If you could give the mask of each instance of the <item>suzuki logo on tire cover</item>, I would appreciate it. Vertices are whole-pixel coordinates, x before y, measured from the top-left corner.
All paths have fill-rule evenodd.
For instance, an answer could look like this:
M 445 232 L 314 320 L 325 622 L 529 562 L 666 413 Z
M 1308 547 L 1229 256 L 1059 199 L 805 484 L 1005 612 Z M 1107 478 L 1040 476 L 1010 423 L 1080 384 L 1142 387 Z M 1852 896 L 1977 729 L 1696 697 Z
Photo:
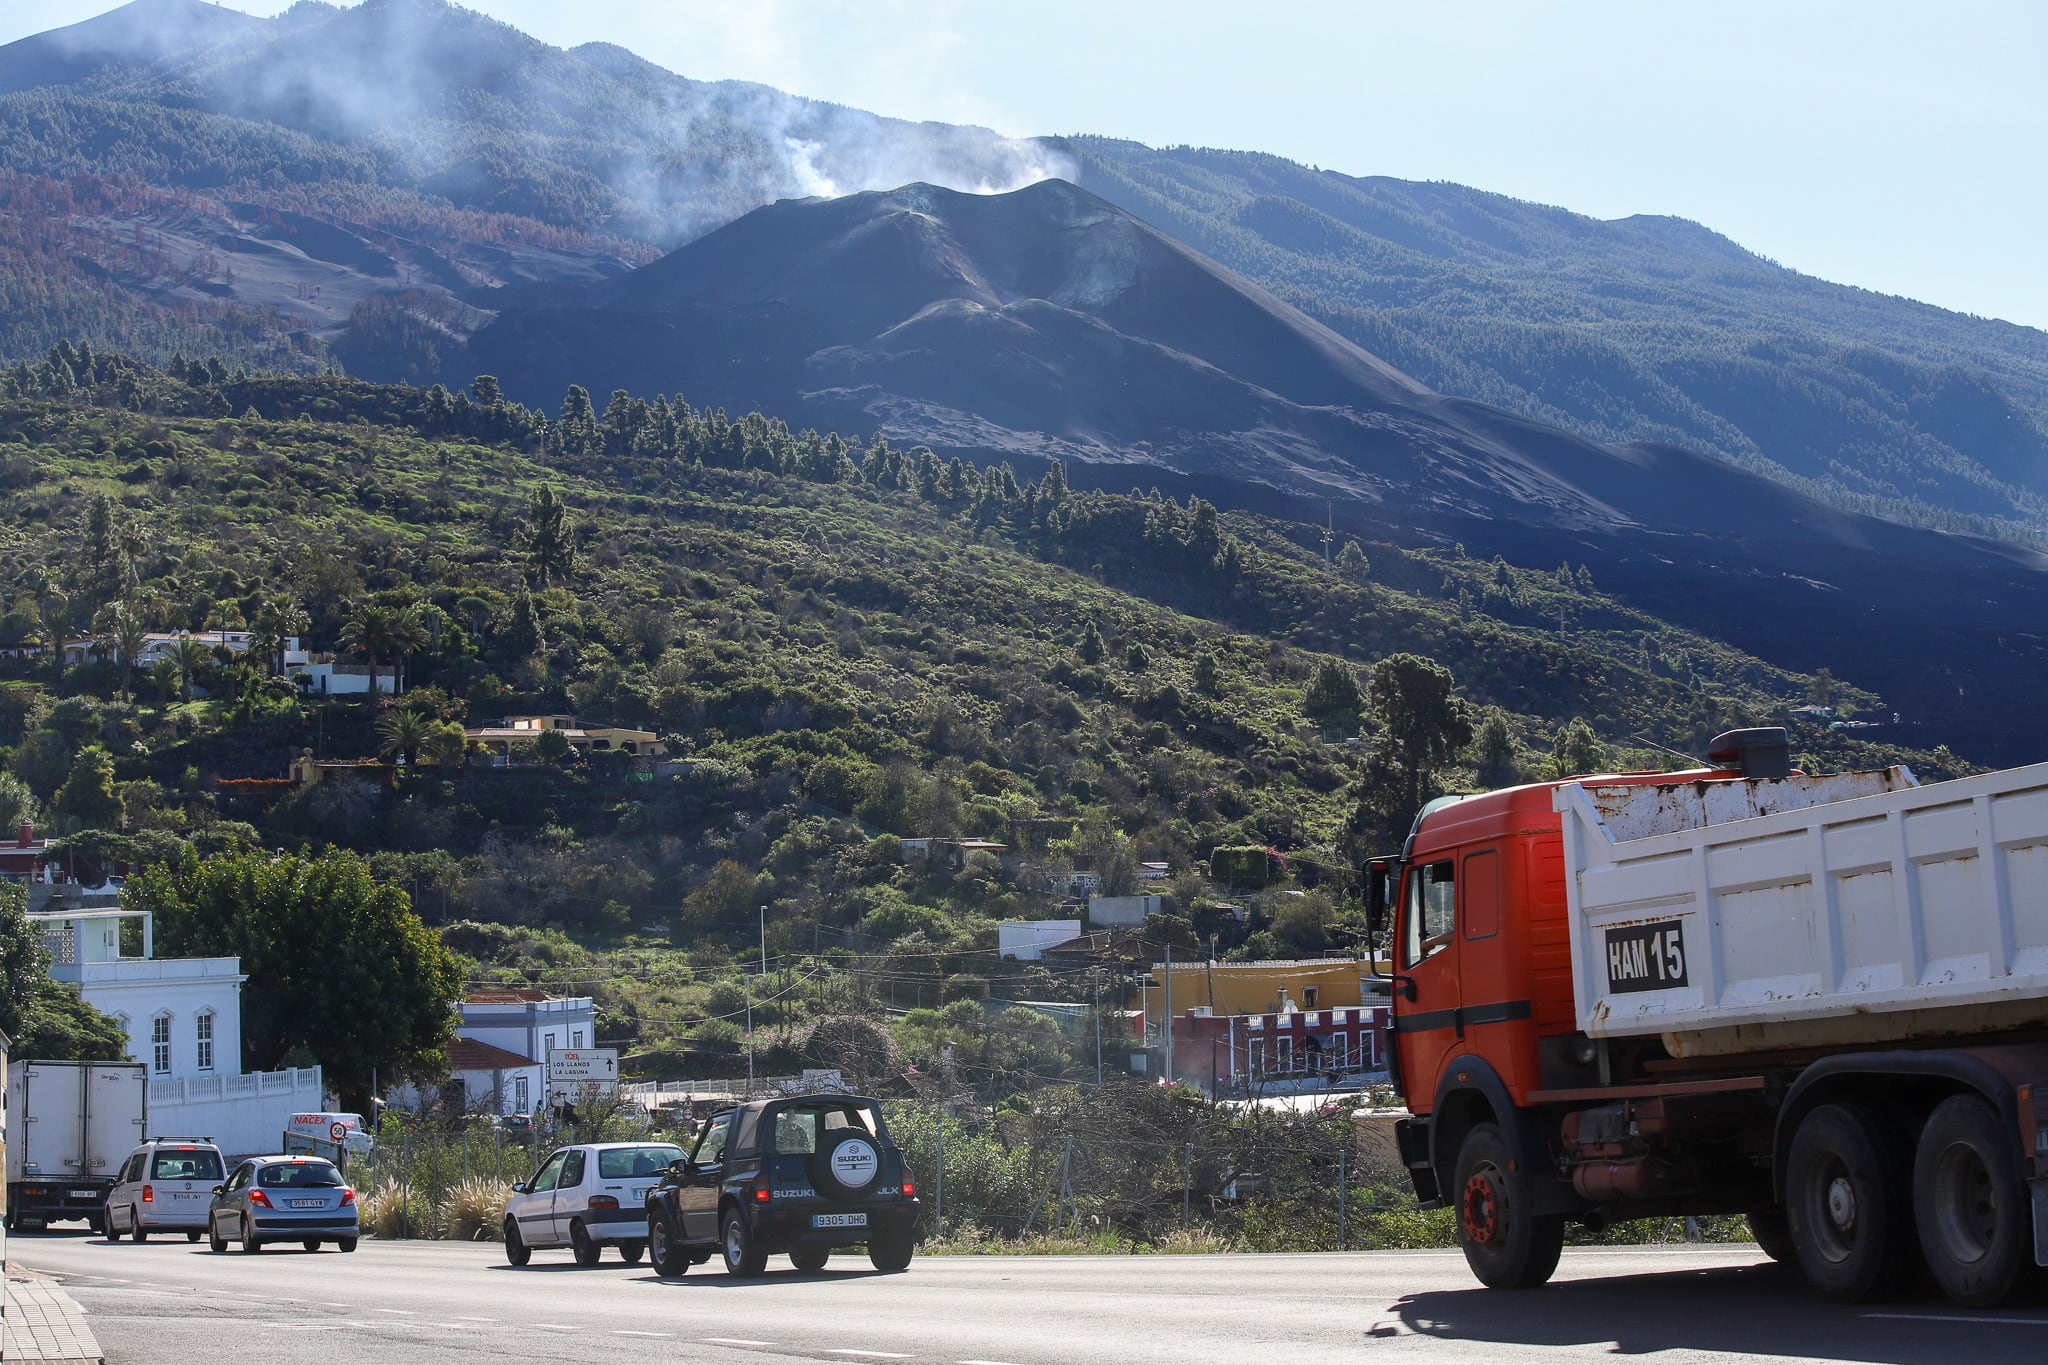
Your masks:
M 842 1184 L 851 1188 L 862 1187 L 872 1182 L 878 1173 L 878 1153 L 870 1143 L 862 1139 L 853 1139 L 843 1143 L 833 1150 L 830 1157 L 830 1164 L 833 1175 Z

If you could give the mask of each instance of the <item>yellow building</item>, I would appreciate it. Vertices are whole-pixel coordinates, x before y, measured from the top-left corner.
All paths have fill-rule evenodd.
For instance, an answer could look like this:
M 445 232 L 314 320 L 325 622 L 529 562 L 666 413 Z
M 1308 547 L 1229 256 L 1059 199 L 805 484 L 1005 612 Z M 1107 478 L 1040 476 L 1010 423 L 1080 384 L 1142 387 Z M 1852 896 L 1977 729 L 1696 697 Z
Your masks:
M 1240 962 L 1174 962 L 1172 969 L 1172 1011 L 1181 1016 L 1191 1009 L 1206 1008 L 1215 1015 L 1258 1015 L 1357 1007 L 1367 1004 L 1360 978 L 1371 975 L 1370 963 L 1353 959 L 1311 959 Z M 1154 963 L 1151 987 L 1144 991 L 1153 1009 L 1165 1012 L 1166 967 Z
M 562 733 L 572 747 L 580 753 L 615 751 L 638 756 L 662 756 L 667 751 L 654 732 L 613 726 L 581 726 L 573 715 L 509 716 L 501 725 L 465 729 L 465 740 L 483 746 L 501 759 L 513 757 L 516 749 L 533 744 L 542 732 L 553 730 Z

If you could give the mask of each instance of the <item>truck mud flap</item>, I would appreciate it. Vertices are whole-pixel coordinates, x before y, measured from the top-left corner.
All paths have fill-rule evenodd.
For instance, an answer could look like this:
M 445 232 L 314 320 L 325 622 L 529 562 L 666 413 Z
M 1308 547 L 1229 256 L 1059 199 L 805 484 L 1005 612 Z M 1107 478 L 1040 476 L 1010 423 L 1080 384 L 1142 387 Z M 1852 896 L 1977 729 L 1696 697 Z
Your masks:
M 1404 1167 L 1408 1170 L 1419 1205 L 1426 1210 L 1441 1207 L 1443 1203 L 1436 1173 L 1430 1159 L 1430 1141 L 1429 1126 L 1427 1120 L 1401 1119 L 1394 1124 L 1397 1148 Z
M 2036 1266 L 2048 1268 L 2048 1177 L 2029 1181 L 2033 1215 Z

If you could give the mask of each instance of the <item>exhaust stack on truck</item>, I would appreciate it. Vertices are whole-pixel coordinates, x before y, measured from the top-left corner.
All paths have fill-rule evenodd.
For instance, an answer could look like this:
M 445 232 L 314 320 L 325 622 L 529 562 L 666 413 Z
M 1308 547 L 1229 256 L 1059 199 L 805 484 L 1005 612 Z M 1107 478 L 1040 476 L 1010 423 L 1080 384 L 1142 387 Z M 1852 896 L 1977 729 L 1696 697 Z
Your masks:
M 1537 1285 L 1554 1269 L 1567 1224 L 1696 1213 L 1746 1213 L 1761 1245 L 1838 1299 L 1880 1298 L 1924 1266 L 1954 1301 L 1976 1306 L 2004 1301 L 2048 1265 L 2048 764 L 1921 787 L 1905 768 L 1812 777 L 1790 771 L 1783 730 L 1746 730 L 1717 738 L 1702 772 L 1611 775 L 1431 802 L 1399 856 L 1373 862 L 1369 898 L 1376 920 L 1394 922 L 1393 1059 L 1411 1114 L 1398 1128 L 1402 1155 L 1425 1207 L 1454 1207 L 1469 1264 L 1491 1286 Z

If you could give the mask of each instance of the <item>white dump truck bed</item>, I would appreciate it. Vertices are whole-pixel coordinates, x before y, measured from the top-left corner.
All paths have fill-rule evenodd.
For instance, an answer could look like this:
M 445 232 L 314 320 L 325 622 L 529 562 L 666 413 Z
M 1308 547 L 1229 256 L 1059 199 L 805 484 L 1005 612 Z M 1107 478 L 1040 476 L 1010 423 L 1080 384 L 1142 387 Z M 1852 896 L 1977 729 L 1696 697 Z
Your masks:
M 1652 785 L 1563 784 L 1553 794 L 1562 821 L 1579 1026 L 1594 1038 L 1660 1034 L 1674 1056 L 1700 1056 L 1796 1047 L 1830 1046 L 2048 1025 L 2048 763 L 1922 787 L 1902 768 L 1830 776 Z

